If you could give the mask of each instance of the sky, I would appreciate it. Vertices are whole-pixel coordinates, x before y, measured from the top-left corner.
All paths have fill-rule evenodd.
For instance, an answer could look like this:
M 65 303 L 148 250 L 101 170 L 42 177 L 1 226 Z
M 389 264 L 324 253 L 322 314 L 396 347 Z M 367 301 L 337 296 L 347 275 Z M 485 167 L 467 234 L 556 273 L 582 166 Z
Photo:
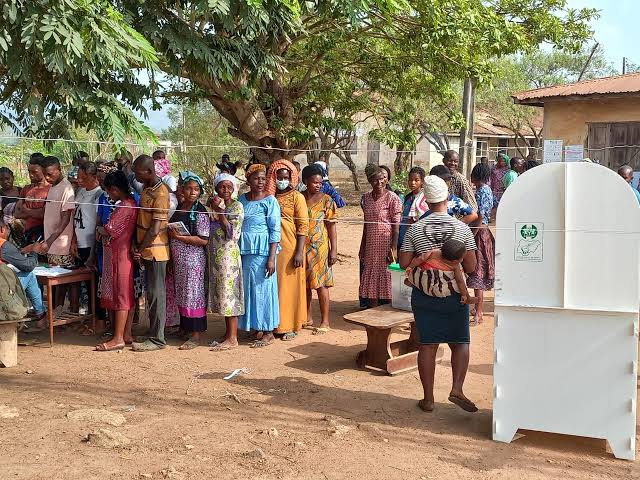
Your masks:
M 627 57 L 633 64 L 640 64 L 640 52 L 637 47 L 640 43 L 640 26 L 638 22 L 640 18 L 640 0 L 568 0 L 569 7 L 577 8 L 588 7 L 600 10 L 600 18 L 592 24 L 595 38 L 600 44 L 606 56 L 615 66 L 621 70 L 623 57 Z M 166 112 L 166 108 L 159 111 L 149 111 L 149 118 L 145 121 L 154 131 L 159 132 L 170 125 Z

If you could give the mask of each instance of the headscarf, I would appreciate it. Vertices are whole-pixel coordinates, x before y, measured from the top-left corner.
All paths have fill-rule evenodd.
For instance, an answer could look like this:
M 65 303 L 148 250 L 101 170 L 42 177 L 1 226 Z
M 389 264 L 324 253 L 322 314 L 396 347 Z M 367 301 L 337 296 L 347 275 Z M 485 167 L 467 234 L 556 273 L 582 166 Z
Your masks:
M 167 175 L 171 172 L 171 165 L 170 161 L 166 158 L 162 158 L 160 159 L 154 160 L 154 167 L 156 175 L 160 178 L 162 178 Z
M 181 172 L 187 174 L 183 178 L 183 185 L 184 185 L 191 181 L 195 181 L 198 185 L 200 189 L 200 193 L 199 198 L 205 193 L 204 184 L 203 180 L 196 174 L 192 172 Z M 192 206 L 189 213 L 189 217 L 190 221 L 195 222 L 196 218 L 196 210 L 200 202 L 197 199 Z
M 101 162 L 97 164 L 97 171 L 100 173 L 108 174 L 114 172 L 118 170 L 117 165 L 113 162 Z
M 265 188 L 266 193 L 270 195 L 275 195 L 276 189 L 277 172 L 283 169 L 288 170 L 290 175 L 290 184 L 293 188 L 297 187 L 299 180 L 298 172 L 294 165 L 289 161 L 284 159 L 273 161 L 268 170 Z
M 251 177 L 250 176 L 257 172 L 261 171 L 266 172 L 266 166 L 262 164 L 258 163 L 254 163 L 247 168 L 245 172 L 245 177 L 247 180 Z
M 228 181 L 232 183 L 234 192 L 238 190 L 237 180 L 235 176 L 225 173 L 219 173 L 215 178 L 213 184 L 214 182 L 214 190 L 215 190 L 218 184 L 223 181 Z
M 423 189 L 425 200 L 430 204 L 441 203 L 449 197 L 449 192 L 448 187 L 445 181 L 439 177 L 434 175 L 430 175 L 425 178 Z
M 375 166 L 374 167 L 369 169 L 365 169 L 366 177 L 367 175 L 367 180 L 369 181 L 374 177 L 381 173 L 385 172 L 386 173 L 381 167 Z
M 497 156 L 503 158 L 506 164 L 506 167 L 510 167 L 510 157 L 505 153 L 500 152 Z

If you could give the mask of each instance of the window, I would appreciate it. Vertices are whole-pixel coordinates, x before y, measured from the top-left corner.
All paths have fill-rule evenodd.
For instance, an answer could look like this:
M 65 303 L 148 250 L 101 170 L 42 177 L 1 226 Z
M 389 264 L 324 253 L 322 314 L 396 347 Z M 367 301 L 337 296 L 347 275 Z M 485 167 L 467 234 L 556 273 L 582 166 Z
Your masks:
M 629 164 L 636 171 L 640 170 L 640 122 L 618 122 L 616 123 L 592 123 L 588 124 L 589 129 L 587 143 L 587 154 L 593 161 L 614 169 L 624 164 Z
M 489 144 L 488 140 L 477 140 L 476 143 L 475 163 L 480 163 L 481 159 L 481 157 L 488 157 L 489 155 Z

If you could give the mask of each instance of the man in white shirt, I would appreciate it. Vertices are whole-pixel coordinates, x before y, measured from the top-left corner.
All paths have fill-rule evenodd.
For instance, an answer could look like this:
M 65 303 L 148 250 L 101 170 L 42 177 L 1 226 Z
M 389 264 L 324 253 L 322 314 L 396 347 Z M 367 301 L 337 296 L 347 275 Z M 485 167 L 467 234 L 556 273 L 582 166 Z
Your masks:
M 77 179 L 79 187 L 76 193 L 75 198 L 76 206 L 74 218 L 74 230 L 78 257 L 84 266 L 90 257 L 95 247 L 95 233 L 97 217 L 97 207 L 98 201 L 103 192 L 99 185 L 97 177 L 97 165 L 93 162 L 86 162 L 79 166 Z

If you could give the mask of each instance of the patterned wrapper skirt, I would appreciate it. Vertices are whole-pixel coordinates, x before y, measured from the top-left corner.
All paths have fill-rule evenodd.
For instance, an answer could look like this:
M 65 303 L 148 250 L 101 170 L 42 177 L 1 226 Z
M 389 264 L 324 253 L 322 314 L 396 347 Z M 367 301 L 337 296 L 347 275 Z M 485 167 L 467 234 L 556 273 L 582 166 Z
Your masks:
M 477 247 L 476 256 L 477 264 L 475 272 L 469 275 L 467 282 L 467 287 L 482 290 L 490 290 L 494 288 L 495 272 L 495 239 L 489 228 L 482 228 L 476 230 L 474 235 Z

